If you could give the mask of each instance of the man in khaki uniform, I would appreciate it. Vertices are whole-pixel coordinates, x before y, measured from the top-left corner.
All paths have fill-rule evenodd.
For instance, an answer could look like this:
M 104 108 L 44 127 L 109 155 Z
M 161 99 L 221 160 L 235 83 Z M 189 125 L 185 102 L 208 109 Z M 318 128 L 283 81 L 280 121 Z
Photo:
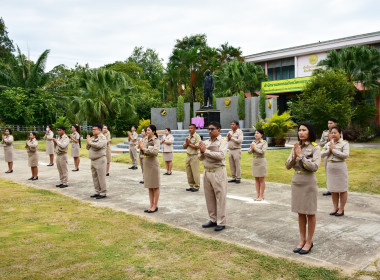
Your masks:
M 226 206 L 227 184 L 227 172 L 225 166 L 225 157 L 227 150 L 228 143 L 224 140 L 220 134 L 221 125 L 217 122 L 210 122 L 208 130 L 211 138 L 199 143 L 200 152 L 199 159 L 204 163 L 204 177 L 203 177 L 205 197 L 210 219 L 208 223 L 202 225 L 203 228 L 215 227 L 215 231 L 220 231 L 225 229 L 226 221 Z
M 94 186 L 95 188 L 96 194 L 90 196 L 93 198 L 100 199 L 106 198 L 106 173 L 107 161 L 106 157 L 107 141 L 106 137 L 102 133 L 102 125 L 96 123 L 93 127 L 93 137 L 90 137 L 90 135 L 87 135 L 87 145 L 86 147 L 89 151 L 89 157 L 91 160 L 91 168 Z
M 328 121 L 328 130 L 323 131 L 320 141 L 319 145 L 323 148 L 331 139 L 330 132 L 332 128 L 338 125 L 338 121 L 334 118 L 330 118 Z M 327 158 L 324 158 L 324 163 L 326 176 L 327 178 Z M 328 190 L 322 194 L 325 196 L 331 195 L 331 192 Z M 343 134 L 342 132 L 341 137 L 343 140 Z
M 238 184 L 240 183 L 241 177 L 241 150 L 243 139 L 244 138 L 243 131 L 239 129 L 239 124 L 236 120 L 231 123 L 231 129 L 227 135 L 228 141 L 229 157 L 229 161 L 232 179 L 227 182 L 232 183 L 234 182 Z
M 131 129 L 132 133 L 130 132 L 128 132 L 129 149 L 130 153 L 130 157 L 132 161 L 132 167 L 128 168 L 134 170 L 138 169 L 137 164 L 137 151 L 136 147 L 138 136 L 138 135 L 136 132 L 136 126 L 134 125 L 132 125 Z
M 186 191 L 197 192 L 200 187 L 200 176 L 198 152 L 199 148 L 199 142 L 201 141 L 201 137 L 196 133 L 196 126 L 193 124 L 189 124 L 189 134 L 186 138 L 183 147 L 185 149 L 187 149 L 186 168 L 187 177 L 190 188 L 187 188 Z
M 58 126 L 58 133 L 59 137 L 58 139 L 54 138 L 53 140 L 57 157 L 56 158 L 56 163 L 59 174 L 60 180 L 60 184 L 55 186 L 60 188 L 64 188 L 68 187 L 68 154 L 67 156 L 70 141 L 67 135 L 66 134 L 66 129 L 64 126 L 60 126 L 59 128 Z

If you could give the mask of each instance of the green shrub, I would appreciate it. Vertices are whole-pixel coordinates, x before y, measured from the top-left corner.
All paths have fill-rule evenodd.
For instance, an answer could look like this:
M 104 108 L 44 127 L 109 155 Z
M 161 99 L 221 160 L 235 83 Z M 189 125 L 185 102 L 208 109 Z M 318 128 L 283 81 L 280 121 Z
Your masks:
M 267 97 L 265 92 L 263 91 L 265 90 L 261 90 L 259 98 L 259 115 L 261 119 L 265 119 L 266 117 L 266 101 Z
M 183 96 L 179 96 L 178 98 L 177 105 L 177 121 L 179 122 L 183 122 L 184 120 L 184 100 Z
M 136 132 L 139 134 L 141 133 L 142 129 L 147 128 L 151 123 L 150 124 L 150 119 L 142 119 L 139 121 L 139 125 Z
M 238 115 L 240 120 L 244 120 L 245 118 L 245 95 L 243 91 L 242 90 L 239 94 L 238 105 Z
M 66 117 L 62 116 L 57 118 L 56 123 L 53 124 L 53 128 L 56 130 L 57 130 L 59 126 L 64 126 L 66 129 L 66 134 L 71 134 L 72 132 L 71 128 L 71 124 L 69 120 Z
M 213 102 L 212 106 L 215 110 L 216 108 L 216 97 L 214 93 L 213 96 Z

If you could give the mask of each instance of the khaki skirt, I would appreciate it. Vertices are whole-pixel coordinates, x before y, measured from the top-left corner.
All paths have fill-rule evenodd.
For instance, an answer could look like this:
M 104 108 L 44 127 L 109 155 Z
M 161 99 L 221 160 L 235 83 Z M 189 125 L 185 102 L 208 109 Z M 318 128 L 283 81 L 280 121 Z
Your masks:
M 110 163 L 111 163 L 112 159 L 111 153 L 111 149 L 110 146 L 107 146 L 106 153 L 107 164 Z
M 144 163 L 143 177 L 144 179 L 144 187 L 147 188 L 159 188 L 160 186 L 160 167 L 158 159 L 155 155 L 154 157 L 144 157 L 143 161 Z
M 303 214 L 312 215 L 316 214 L 317 210 L 317 200 L 318 190 L 316 176 L 314 172 L 311 172 L 299 174 L 295 172 L 292 179 L 291 186 L 291 211 L 297 213 Z
M 144 161 L 144 157 L 141 157 L 140 155 L 139 159 L 142 172 L 143 174 L 144 168 L 144 163 L 143 165 Z
M 80 150 L 79 143 L 72 143 L 71 152 L 71 157 L 79 157 L 80 155 Z
M 327 170 L 326 174 L 327 178 L 327 187 L 330 192 L 344 192 L 348 191 L 348 173 L 347 166 L 345 161 L 340 161 L 342 162 L 327 162 Z
M 163 155 L 163 161 L 173 161 L 173 152 L 164 152 L 162 153 Z
M 13 146 L 9 146 L 7 147 L 8 146 L 4 147 L 4 156 L 5 162 L 13 162 Z
M 253 158 L 252 165 L 252 173 L 253 177 L 263 177 L 267 176 L 267 162 L 265 158 Z
M 38 158 L 38 152 L 34 152 L 32 153 L 28 153 L 28 163 L 29 167 L 37 167 L 38 165 L 39 156 Z
M 52 141 L 46 141 L 46 154 L 51 155 L 49 154 L 54 154 L 54 142 Z

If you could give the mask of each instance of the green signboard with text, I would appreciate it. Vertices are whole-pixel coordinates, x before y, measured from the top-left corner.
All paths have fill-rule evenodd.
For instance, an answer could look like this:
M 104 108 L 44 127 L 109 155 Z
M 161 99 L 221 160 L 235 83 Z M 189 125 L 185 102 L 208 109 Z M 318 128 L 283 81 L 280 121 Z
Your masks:
M 302 91 L 304 88 L 306 84 L 311 78 L 312 77 L 302 77 L 300 78 L 288 79 L 272 81 L 262 82 L 262 84 L 261 89 L 265 91 L 266 94 L 274 94 L 278 93 L 289 92 Z

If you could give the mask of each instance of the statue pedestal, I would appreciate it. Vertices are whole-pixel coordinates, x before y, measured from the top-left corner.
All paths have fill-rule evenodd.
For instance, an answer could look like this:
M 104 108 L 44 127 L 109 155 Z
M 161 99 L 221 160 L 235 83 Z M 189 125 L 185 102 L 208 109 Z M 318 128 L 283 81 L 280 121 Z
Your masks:
M 202 109 L 195 112 L 197 118 L 198 117 L 203 117 L 204 119 L 204 128 L 208 128 L 210 122 L 215 121 L 219 123 L 220 123 L 220 115 L 221 111 L 220 110 L 210 109 Z

